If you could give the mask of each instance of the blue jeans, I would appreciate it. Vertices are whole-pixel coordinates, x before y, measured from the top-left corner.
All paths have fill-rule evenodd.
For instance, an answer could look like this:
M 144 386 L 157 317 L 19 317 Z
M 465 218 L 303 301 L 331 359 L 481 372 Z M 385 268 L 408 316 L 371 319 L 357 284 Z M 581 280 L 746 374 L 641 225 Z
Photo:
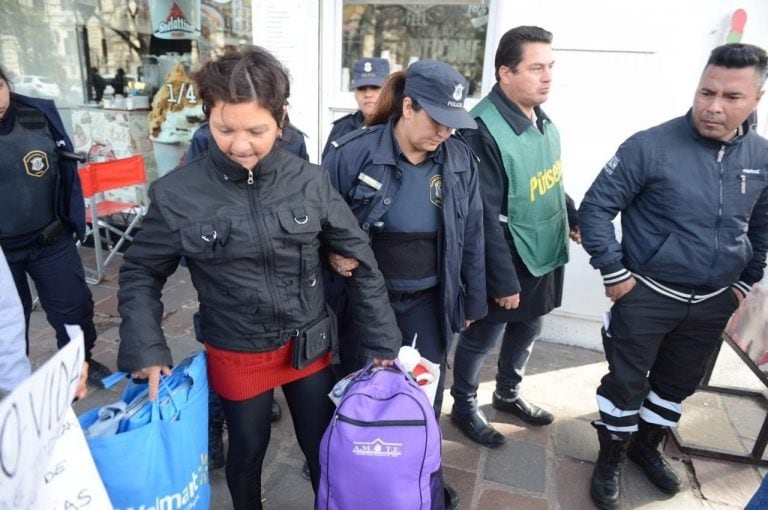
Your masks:
M 541 332 L 543 320 L 541 316 L 529 321 L 502 323 L 489 322 L 483 319 L 476 321 L 460 335 L 455 352 L 453 371 L 454 380 L 451 392 L 454 399 L 454 411 L 460 414 L 470 414 L 477 411 L 477 390 L 479 386 L 480 372 L 486 356 L 495 346 L 503 335 L 502 343 L 498 359 L 498 366 L 496 378 L 496 392 L 506 397 L 517 395 L 534 342 Z

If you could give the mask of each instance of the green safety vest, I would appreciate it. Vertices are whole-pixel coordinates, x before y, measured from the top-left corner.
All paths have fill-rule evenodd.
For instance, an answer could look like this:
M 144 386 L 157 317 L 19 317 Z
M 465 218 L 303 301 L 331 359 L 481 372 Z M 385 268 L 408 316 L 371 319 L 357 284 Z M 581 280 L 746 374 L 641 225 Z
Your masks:
M 507 224 L 518 253 L 528 269 L 535 276 L 541 276 L 567 263 L 569 230 L 563 184 L 559 133 L 552 122 L 545 121 L 543 134 L 538 128 L 528 128 L 519 136 L 498 111 L 486 96 L 471 111 L 473 117 L 482 119 L 497 143 L 509 184 L 507 199 Z

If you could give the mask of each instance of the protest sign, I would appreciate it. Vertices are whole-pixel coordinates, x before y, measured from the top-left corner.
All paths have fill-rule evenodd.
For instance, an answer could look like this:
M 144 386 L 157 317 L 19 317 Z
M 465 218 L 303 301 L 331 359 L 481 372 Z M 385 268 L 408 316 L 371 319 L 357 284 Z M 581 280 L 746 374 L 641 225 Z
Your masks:
M 36 508 L 60 508 L 43 506 L 42 495 L 46 478 L 52 479 L 51 470 L 55 473 L 57 465 L 61 465 L 60 474 L 66 469 L 67 460 L 57 461 L 51 466 L 51 459 L 62 431 L 68 434 L 71 429 L 68 423 L 78 421 L 72 416 L 71 403 L 78 385 L 84 358 L 84 348 L 82 332 L 78 326 L 67 326 L 71 341 L 0 402 L 0 510 L 20 510 Z M 90 453 L 83 440 L 82 449 L 74 455 L 90 457 Z M 60 507 L 72 510 L 86 507 L 77 505 L 75 497 L 70 505 Z M 99 507 L 94 505 L 89 508 L 110 508 L 109 504 Z M 97 475 L 93 480 L 100 486 L 100 480 Z M 74 453 L 65 451 L 64 455 L 70 457 Z

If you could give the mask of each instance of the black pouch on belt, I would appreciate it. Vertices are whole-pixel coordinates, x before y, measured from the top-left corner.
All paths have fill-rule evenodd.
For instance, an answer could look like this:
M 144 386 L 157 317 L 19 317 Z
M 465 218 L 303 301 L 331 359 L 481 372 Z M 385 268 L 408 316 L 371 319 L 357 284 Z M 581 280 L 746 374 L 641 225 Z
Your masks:
M 57 218 L 42 230 L 37 240 L 38 244 L 42 246 L 51 246 L 57 243 L 64 230 L 63 222 Z
M 329 352 L 331 348 L 333 322 L 331 316 L 325 316 L 296 335 L 293 342 L 292 361 L 293 368 L 300 370 Z

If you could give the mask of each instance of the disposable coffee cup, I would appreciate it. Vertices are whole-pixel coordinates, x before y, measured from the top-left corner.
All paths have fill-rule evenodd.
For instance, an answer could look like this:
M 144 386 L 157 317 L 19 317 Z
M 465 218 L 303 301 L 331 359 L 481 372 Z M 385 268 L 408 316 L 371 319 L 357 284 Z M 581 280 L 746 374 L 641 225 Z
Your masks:
M 421 360 L 421 356 L 418 350 L 410 346 L 402 346 L 399 350 L 398 355 L 398 359 L 403 366 L 407 372 L 411 373 Z

